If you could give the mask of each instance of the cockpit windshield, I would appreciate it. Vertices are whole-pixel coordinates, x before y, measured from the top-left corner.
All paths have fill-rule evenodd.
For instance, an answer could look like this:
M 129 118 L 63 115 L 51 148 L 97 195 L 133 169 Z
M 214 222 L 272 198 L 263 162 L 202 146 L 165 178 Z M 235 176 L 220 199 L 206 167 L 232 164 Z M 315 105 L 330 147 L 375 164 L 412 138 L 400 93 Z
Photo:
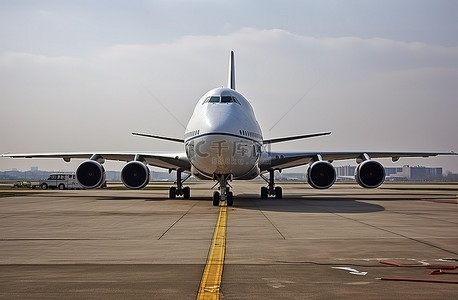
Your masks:
M 234 102 L 240 105 L 240 103 L 237 99 L 236 97 L 232 96 L 228 95 L 230 96 L 208 96 L 202 104 L 209 103 L 234 103 Z
M 221 99 L 221 103 L 228 103 L 233 102 L 232 97 L 230 96 L 222 96 Z
M 216 103 L 220 102 L 220 97 L 218 96 L 212 96 L 211 98 L 210 96 L 209 102 L 212 103 Z

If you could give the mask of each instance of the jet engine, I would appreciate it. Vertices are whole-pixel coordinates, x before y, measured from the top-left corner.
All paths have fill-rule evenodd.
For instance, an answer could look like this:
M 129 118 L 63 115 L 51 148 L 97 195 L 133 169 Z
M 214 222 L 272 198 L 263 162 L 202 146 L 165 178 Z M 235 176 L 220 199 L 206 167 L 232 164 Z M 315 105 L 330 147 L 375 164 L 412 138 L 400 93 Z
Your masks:
M 79 183 L 83 186 L 88 189 L 99 188 L 105 181 L 106 175 L 104 167 L 98 162 L 94 160 L 87 160 L 79 165 L 76 171 L 76 176 Z
M 326 161 L 316 161 L 308 168 L 307 173 L 307 180 L 310 185 L 314 188 L 319 189 L 326 189 L 332 186 L 336 179 L 336 172 L 332 164 Z
M 139 161 L 131 161 L 122 169 L 121 176 L 122 181 L 127 188 L 132 189 L 140 189 L 145 187 L 149 183 L 150 177 L 150 171 L 148 167 L 143 163 Z
M 358 165 L 355 172 L 355 178 L 359 185 L 365 188 L 376 188 L 384 182 L 385 178 L 385 170 L 383 166 L 379 162 L 371 160 L 367 160 Z

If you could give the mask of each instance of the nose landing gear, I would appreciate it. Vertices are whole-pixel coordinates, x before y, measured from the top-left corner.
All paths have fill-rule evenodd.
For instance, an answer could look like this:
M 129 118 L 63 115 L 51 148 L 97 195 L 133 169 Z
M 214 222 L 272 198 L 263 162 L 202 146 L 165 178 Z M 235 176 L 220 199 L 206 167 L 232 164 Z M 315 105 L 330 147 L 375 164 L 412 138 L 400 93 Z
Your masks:
M 219 191 L 215 191 L 213 194 L 213 204 L 214 206 L 218 206 L 221 202 L 225 201 L 227 206 L 233 206 L 233 194 L 230 190 L 230 186 L 227 181 L 231 178 L 231 174 L 225 174 L 219 175 L 215 174 L 215 180 L 217 180 L 217 182 L 215 186 L 219 184 Z

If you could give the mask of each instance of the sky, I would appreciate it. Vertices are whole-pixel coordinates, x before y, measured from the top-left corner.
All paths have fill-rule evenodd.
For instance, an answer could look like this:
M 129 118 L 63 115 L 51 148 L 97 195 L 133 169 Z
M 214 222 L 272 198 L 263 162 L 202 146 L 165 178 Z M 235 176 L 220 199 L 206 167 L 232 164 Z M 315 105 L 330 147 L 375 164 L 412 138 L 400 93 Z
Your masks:
M 383 1 L 231 1 L 227 0 L 111 1 L 10 1 L 0 0 L 0 152 L 25 153 L 89 151 L 184 151 L 180 144 L 132 136 L 131 131 L 183 138 L 184 128 L 198 99 L 210 89 L 226 85 L 229 51 L 235 50 L 237 88 L 252 104 L 265 138 L 331 131 L 332 136 L 275 144 L 272 151 L 458 151 L 458 1 L 407 0 Z M 82 161 L 14 159 L 0 158 L 0 170 L 28 170 L 32 165 L 47 170 L 72 170 Z M 387 167 L 406 164 L 439 167 L 458 173 L 458 156 L 424 159 L 402 159 L 396 163 L 380 160 Z M 124 163 L 105 163 L 106 170 L 120 170 Z M 353 160 L 334 165 L 356 164 Z

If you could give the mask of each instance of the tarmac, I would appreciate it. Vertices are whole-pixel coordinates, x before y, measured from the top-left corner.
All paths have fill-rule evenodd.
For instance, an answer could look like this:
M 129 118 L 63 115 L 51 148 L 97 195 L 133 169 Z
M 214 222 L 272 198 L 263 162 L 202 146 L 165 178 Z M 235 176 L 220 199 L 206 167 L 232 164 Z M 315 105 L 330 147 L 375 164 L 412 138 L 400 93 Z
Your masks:
M 234 206 L 227 209 L 226 250 L 221 285 L 222 299 L 456 299 L 458 292 L 458 269 L 443 269 L 446 274 L 430 275 L 438 267 L 458 266 L 458 184 L 401 184 L 386 183 L 376 190 L 364 189 L 353 183 L 337 184 L 327 190 L 316 190 L 303 183 L 278 183 L 283 189 L 283 199 L 259 199 L 261 182 L 236 182 L 232 183 L 234 194 Z M 191 183 L 191 199 L 168 199 L 168 191 L 160 188 L 168 184 L 154 183 L 148 185 L 159 189 L 137 191 L 110 189 L 58 191 L 0 189 L 0 196 L 7 192 L 17 193 L 15 197 L 0 197 L 0 299 L 196 299 L 220 210 L 211 204 L 211 182 Z M 433 282 L 386 280 L 391 278 L 435 281 Z M 383 264 L 379 261 L 410 266 L 406 267 Z

